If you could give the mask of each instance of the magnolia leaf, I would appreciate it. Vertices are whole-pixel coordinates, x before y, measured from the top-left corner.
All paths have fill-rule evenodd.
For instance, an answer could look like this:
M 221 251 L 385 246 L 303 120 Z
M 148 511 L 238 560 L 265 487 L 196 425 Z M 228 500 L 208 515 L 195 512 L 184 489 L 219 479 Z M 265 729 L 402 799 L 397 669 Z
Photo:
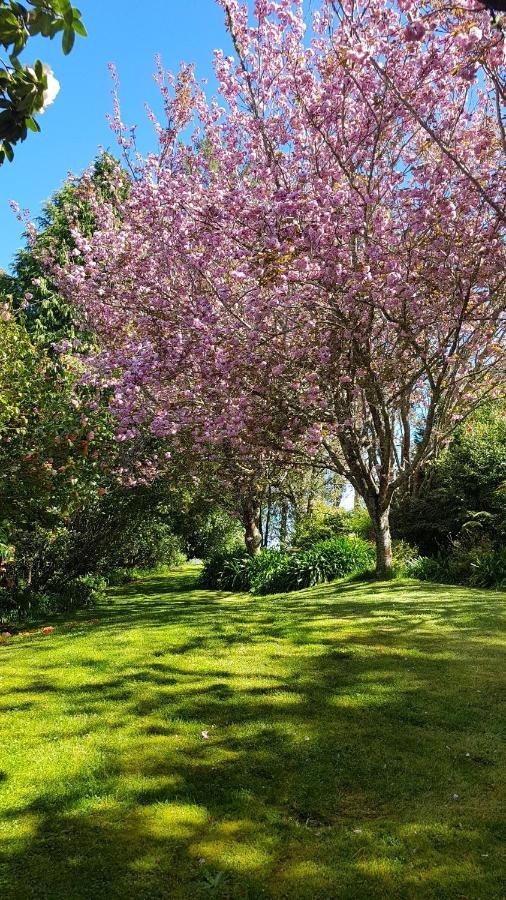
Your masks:
M 74 18 L 72 24 L 74 31 L 79 35 L 83 37 L 87 37 L 87 31 L 85 27 L 80 18 Z
M 25 123 L 28 129 L 29 129 L 33 132 L 40 132 L 40 127 L 34 118 L 30 116 L 25 121 Z
M 75 41 L 75 32 L 70 28 L 65 27 L 62 40 L 62 47 L 64 55 L 68 55 L 71 51 Z

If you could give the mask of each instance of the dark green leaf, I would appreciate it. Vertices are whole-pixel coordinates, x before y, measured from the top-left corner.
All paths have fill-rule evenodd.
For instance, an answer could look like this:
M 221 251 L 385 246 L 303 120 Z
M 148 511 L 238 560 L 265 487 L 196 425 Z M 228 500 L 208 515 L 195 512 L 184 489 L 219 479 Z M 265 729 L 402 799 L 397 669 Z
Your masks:
M 74 44 L 75 38 L 75 32 L 71 29 L 65 28 L 63 35 L 62 44 L 62 48 L 65 55 L 68 55 L 71 51 Z

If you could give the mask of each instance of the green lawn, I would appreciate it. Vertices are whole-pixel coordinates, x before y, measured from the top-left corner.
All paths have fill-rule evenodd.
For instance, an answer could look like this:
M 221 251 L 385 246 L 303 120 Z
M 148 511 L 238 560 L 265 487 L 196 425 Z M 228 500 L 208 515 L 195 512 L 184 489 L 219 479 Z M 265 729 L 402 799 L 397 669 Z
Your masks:
M 505 594 L 412 583 L 330 585 L 272 599 L 195 590 L 195 569 L 189 567 L 170 577 L 149 577 L 131 588 L 114 589 L 101 608 L 79 615 L 74 629 L 57 620 L 53 635 L 17 636 L 0 645 L 0 897 L 4 900 L 156 900 L 160 898 L 445 898 L 504 898 L 504 747 L 501 743 L 501 684 L 504 668 L 504 635 L 500 626 Z

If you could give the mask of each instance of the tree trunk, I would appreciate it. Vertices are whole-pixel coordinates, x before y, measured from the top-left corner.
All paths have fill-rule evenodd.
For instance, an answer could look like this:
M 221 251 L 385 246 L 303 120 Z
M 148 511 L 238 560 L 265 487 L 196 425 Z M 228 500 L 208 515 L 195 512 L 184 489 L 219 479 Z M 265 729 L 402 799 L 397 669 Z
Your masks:
M 285 550 L 287 545 L 288 519 L 288 501 L 284 497 L 281 503 L 280 514 L 280 523 L 279 536 L 280 550 Z
M 392 546 L 389 517 L 390 511 L 389 508 L 383 511 L 376 509 L 372 512 L 370 511 L 375 537 L 376 549 L 376 576 L 382 580 L 391 576 L 393 563 Z
M 264 539 L 263 543 L 264 547 L 268 548 L 268 544 L 270 531 L 270 527 L 272 511 L 272 493 L 271 486 L 269 486 L 268 491 L 266 518 L 264 535 Z
M 260 551 L 262 544 L 262 535 L 260 527 L 261 515 L 261 503 L 259 497 L 255 496 L 251 496 L 243 500 L 242 505 L 242 521 L 245 531 L 245 537 L 246 549 L 251 556 L 257 555 Z

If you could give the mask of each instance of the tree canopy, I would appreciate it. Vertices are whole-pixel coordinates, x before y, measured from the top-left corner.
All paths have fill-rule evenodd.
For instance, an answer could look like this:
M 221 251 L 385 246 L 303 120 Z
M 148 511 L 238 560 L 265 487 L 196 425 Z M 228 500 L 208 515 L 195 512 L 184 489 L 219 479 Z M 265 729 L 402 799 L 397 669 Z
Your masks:
M 127 202 L 95 205 L 97 228 L 92 236 L 75 234 L 77 253 L 68 266 L 55 267 L 61 290 L 76 299 L 101 343 L 92 378 L 109 387 L 120 439 L 130 440 L 143 429 L 200 450 L 232 446 L 236 460 L 308 461 L 323 451 L 332 469 L 350 481 L 367 505 L 376 533 L 379 574 L 391 566 L 389 514 L 393 497 L 444 444 L 474 405 L 501 392 L 504 383 L 505 173 L 503 35 L 473 3 L 458 9 L 406 0 L 368 4 L 321 0 L 308 35 L 302 2 L 257 0 L 252 15 L 238 0 L 221 0 L 236 56 L 215 55 L 221 98 L 208 102 L 190 67 L 183 67 L 176 79 L 160 71 L 166 121 L 157 125 L 161 148 L 156 155 L 130 157 L 134 179 Z M 127 155 L 133 146 L 118 109 L 114 127 Z

